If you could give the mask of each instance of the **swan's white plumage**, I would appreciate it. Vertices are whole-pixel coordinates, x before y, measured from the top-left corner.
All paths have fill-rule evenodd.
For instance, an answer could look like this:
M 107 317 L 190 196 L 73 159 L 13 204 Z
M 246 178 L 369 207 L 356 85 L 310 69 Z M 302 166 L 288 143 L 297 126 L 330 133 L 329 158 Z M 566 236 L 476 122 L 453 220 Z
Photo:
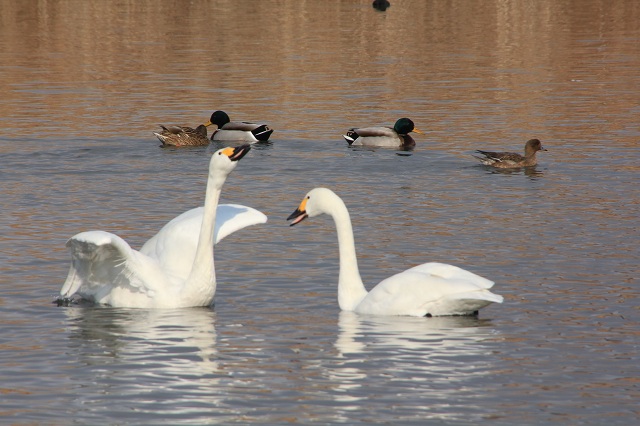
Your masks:
M 163 299 L 178 296 L 178 292 L 163 292 L 162 289 L 169 289 L 179 284 L 167 275 L 158 261 L 131 248 L 128 243 L 116 235 L 105 231 L 90 231 L 77 234 L 66 243 L 71 253 L 72 261 L 68 276 L 60 292 L 62 297 L 71 297 L 75 295 L 98 303 L 130 307 L 151 307 L 155 305 L 162 307 L 171 302 Z
M 383 280 L 369 292 L 367 296 L 358 304 L 356 311 L 360 313 L 373 314 L 385 311 L 389 315 L 400 315 L 423 316 L 429 314 L 433 316 L 450 315 L 468 315 L 493 302 L 502 303 L 502 297 L 487 291 L 494 283 L 470 272 L 451 265 L 438 263 L 426 263 L 399 273 Z
M 194 260 L 204 211 L 204 207 L 199 207 L 190 210 L 176 217 L 169 222 L 154 236 L 146 242 L 140 250 L 140 252 L 157 260 L 163 265 L 166 273 L 179 279 L 185 280 L 190 272 Z M 232 233 L 249 226 L 267 222 L 267 216 L 252 208 L 241 205 L 225 204 L 218 206 L 214 234 L 214 243 L 216 244 Z
M 67 242 L 72 258 L 69 274 L 60 292 L 62 298 L 69 298 L 76 295 L 94 302 L 119 307 L 154 308 L 169 308 L 211 305 L 216 285 L 213 261 L 213 244 L 234 232 L 247 226 L 266 222 L 266 216 L 255 209 L 238 205 L 218 205 L 220 191 L 226 177 L 235 167 L 237 161 L 249 150 L 248 146 L 234 148 L 226 148 L 215 153 L 211 159 L 205 206 L 188 211 L 170 221 L 138 251 L 131 248 L 128 243 L 116 235 L 105 231 L 90 231 L 77 234 Z
M 501 303 L 504 299 L 488 290 L 494 285 L 492 281 L 455 266 L 441 263 L 425 263 L 394 275 L 382 281 L 369 292 L 366 291 L 359 273 L 349 213 L 343 201 L 328 188 L 316 188 L 308 193 L 298 208 L 288 219 L 296 219 L 292 224 L 298 223 L 306 217 L 311 217 L 325 213 L 332 216 L 336 225 L 338 235 L 340 256 L 340 271 L 338 287 L 338 300 L 341 309 L 364 314 L 425 316 L 462 315 L 472 314 L 491 303 Z

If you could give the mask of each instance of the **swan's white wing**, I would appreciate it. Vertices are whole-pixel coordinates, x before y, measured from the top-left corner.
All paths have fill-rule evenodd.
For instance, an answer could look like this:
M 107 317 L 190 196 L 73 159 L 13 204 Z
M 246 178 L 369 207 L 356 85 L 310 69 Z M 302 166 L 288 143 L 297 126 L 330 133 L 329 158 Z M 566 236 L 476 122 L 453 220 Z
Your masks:
M 72 261 L 67 279 L 60 292 L 61 296 L 67 298 L 75 295 L 100 303 L 123 305 L 112 299 L 116 297 L 121 297 L 123 302 L 129 302 L 123 299 L 152 299 L 157 296 L 158 291 L 168 284 L 156 261 L 134 250 L 121 238 L 114 234 L 102 231 L 90 231 L 77 234 L 69 240 L 66 244 L 71 253 Z
M 214 232 L 214 239 L 216 244 L 231 234 L 246 227 L 267 222 L 267 216 L 257 210 L 247 206 L 231 204 L 222 204 L 217 207 L 216 220 Z M 145 243 L 140 252 L 148 255 L 153 256 L 155 252 L 157 242 L 175 235 L 187 233 L 190 239 L 197 244 L 204 210 L 204 207 L 197 207 L 181 214 L 170 221 L 154 236 Z
M 186 280 L 191 270 L 195 257 L 204 211 L 204 207 L 198 207 L 190 210 L 178 216 L 169 222 L 153 237 L 145 243 L 139 252 L 158 261 L 167 275 L 175 279 Z M 255 209 L 243 205 L 223 204 L 217 208 L 214 238 L 216 244 L 229 235 L 245 227 L 267 222 L 267 216 Z
M 466 315 L 471 314 L 492 302 L 501 303 L 503 298 L 490 292 L 488 288 L 492 286 L 493 282 L 470 272 L 451 265 L 432 263 L 427 263 L 410 269 L 383 280 L 370 292 L 356 308 L 356 312 L 374 314 L 424 316 L 428 314 L 435 316 L 444 315 Z
M 218 206 L 216 217 L 216 221 L 214 233 L 215 242 L 216 244 L 229 235 L 246 227 L 254 225 L 267 223 L 267 216 L 258 210 L 243 205 L 229 204 L 222 204 Z
M 496 283 L 476 274 L 453 265 L 434 262 L 429 262 L 411 268 L 407 271 L 414 271 L 421 272 L 441 277 L 446 279 L 468 281 L 477 285 L 478 287 L 487 289 L 491 288 Z

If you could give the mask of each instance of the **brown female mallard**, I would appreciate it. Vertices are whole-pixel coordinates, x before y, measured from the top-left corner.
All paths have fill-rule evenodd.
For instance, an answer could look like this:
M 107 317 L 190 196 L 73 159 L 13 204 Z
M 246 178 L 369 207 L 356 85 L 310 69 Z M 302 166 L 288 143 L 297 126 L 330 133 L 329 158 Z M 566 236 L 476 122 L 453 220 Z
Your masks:
M 517 153 L 507 152 L 494 152 L 479 150 L 476 151 L 485 157 L 473 156 L 477 159 L 484 165 L 491 166 L 498 168 L 515 168 L 535 166 L 537 163 L 536 153 L 539 151 L 548 151 L 542 145 L 540 139 L 529 139 L 525 145 L 525 154 L 524 156 Z
M 194 129 L 189 127 L 177 126 L 168 126 L 160 125 L 163 130 L 159 133 L 154 132 L 154 135 L 162 142 L 163 146 L 174 146 L 178 147 L 185 146 L 205 146 L 209 144 L 206 127 L 211 124 L 209 121 L 207 124 L 201 125 Z

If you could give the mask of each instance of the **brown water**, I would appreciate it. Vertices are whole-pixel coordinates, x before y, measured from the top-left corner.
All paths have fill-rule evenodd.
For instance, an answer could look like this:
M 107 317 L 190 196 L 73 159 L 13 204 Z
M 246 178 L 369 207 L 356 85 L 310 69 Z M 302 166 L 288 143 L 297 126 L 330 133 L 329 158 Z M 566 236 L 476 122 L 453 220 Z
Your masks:
M 0 199 L 0 319 L 0 418 L 10 424 L 93 424 L 366 423 L 633 424 L 640 412 L 638 248 L 640 105 L 640 3 L 633 1 L 538 1 L 534 2 L 393 0 L 385 13 L 374 10 L 370 1 L 176 1 L 54 2 L 0 1 Z M 63 243 L 74 233 L 94 228 L 116 232 L 137 248 L 174 215 L 201 204 L 209 155 L 220 145 L 184 150 L 162 150 L 152 133 L 159 123 L 198 125 L 216 109 L 225 109 L 234 120 L 264 120 L 275 129 L 271 143 L 256 146 L 226 183 L 222 200 L 256 207 L 269 215 L 269 223 L 236 234 L 215 251 L 219 285 L 215 308 L 156 312 L 102 308 L 58 308 L 50 304 L 65 278 L 69 260 Z M 479 319 L 363 317 L 339 312 L 336 301 L 337 247 L 332 221 L 318 217 L 289 229 L 284 219 L 313 186 L 329 186 L 345 199 L 353 218 L 361 270 L 367 286 L 410 266 L 432 260 L 457 264 L 496 281 L 496 292 L 505 296 L 505 304 L 486 307 Z M 413 152 L 349 149 L 340 136 L 348 127 L 392 123 L 406 115 L 423 131 Z M 520 151 L 528 138 L 539 137 L 546 148 L 534 169 L 499 173 L 474 164 L 474 149 Z

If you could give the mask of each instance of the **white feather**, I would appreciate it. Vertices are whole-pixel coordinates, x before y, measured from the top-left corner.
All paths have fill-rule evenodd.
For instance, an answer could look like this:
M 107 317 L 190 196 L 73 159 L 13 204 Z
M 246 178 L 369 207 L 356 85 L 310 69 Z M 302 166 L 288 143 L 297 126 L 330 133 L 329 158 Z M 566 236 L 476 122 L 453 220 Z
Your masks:
M 235 231 L 248 226 L 266 222 L 266 216 L 255 209 L 238 205 L 217 205 L 221 189 L 226 178 L 249 148 L 249 146 L 219 150 L 211 157 L 205 206 L 190 210 L 175 218 L 166 225 L 138 251 L 134 250 L 121 238 L 114 234 L 103 231 L 82 232 L 71 238 L 67 243 L 72 259 L 68 276 L 60 292 L 62 299 L 77 296 L 97 303 L 120 307 L 151 308 L 172 308 L 211 305 L 215 294 L 216 284 L 213 256 L 213 245 Z
M 441 263 L 425 263 L 394 275 L 382 281 L 369 292 L 364 287 L 358 268 L 350 216 L 344 202 L 331 190 L 324 188 L 316 188 L 308 193 L 298 209 L 289 218 L 328 214 L 333 217 L 337 229 L 340 255 L 340 270 L 338 286 L 338 301 L 341 309 L 363 314 L 420 316 L 469 315 L 494 302 L 501 303 L 504 299 L 488 290 L 495 285 L 492 281 L 455 266 Z

